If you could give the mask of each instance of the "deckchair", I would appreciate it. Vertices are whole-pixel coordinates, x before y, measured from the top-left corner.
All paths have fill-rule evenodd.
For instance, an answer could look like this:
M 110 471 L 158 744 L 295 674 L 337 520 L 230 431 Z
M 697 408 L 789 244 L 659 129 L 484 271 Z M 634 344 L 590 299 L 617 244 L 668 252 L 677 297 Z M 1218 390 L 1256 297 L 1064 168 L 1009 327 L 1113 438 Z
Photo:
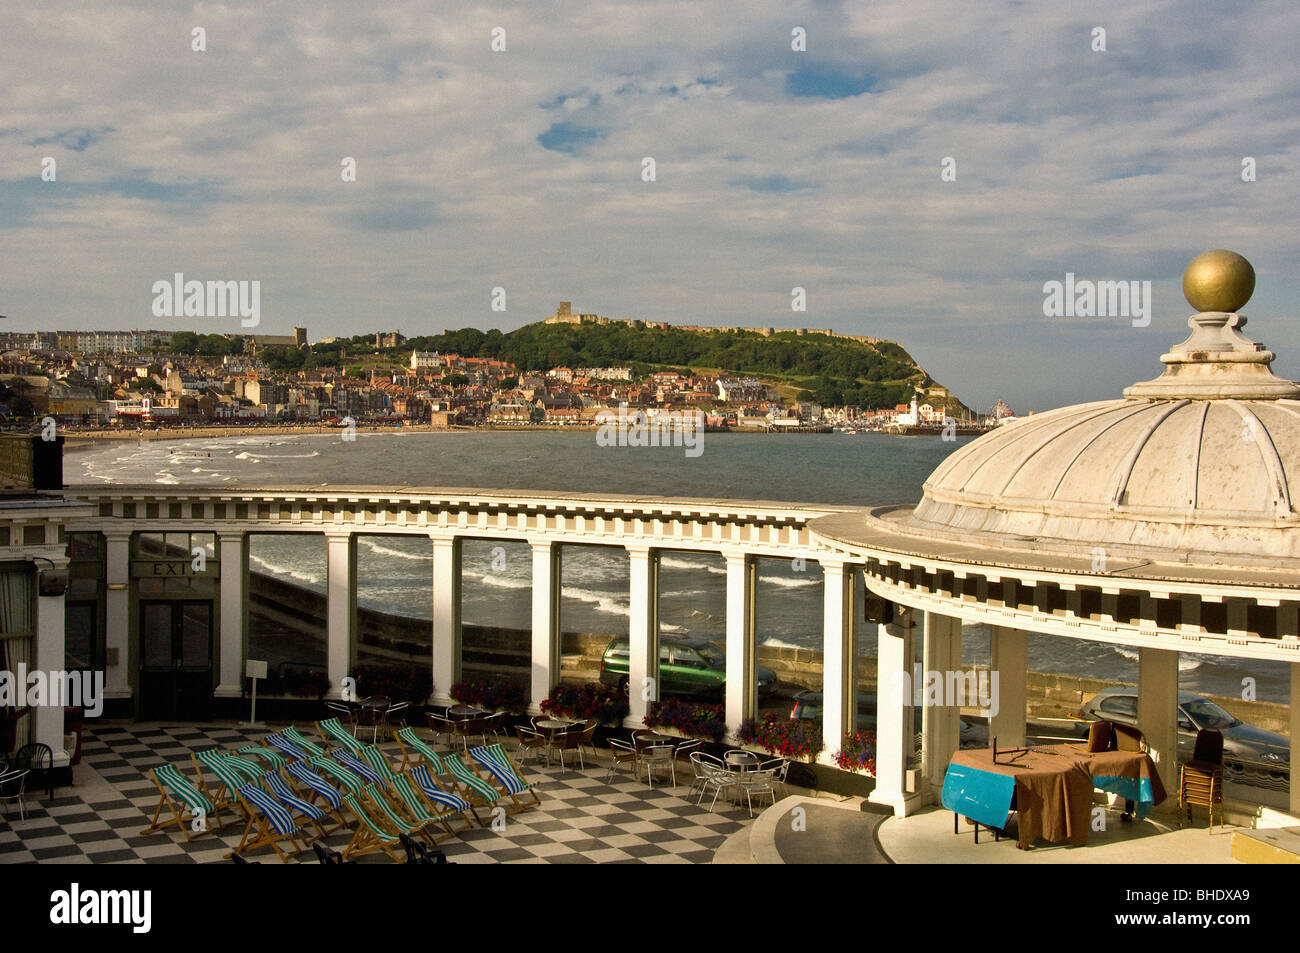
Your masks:
M 283 755 L 271 749 L 261 746 L 251 744 L 237 749 L 238 754 L 258 758 L 269 768 L 275 770 L 283 770 L 289 761 Z
M 359 776 L 369 783 L 381 783 L 383 779 L 377 772 L 366 763 L 351 753 L 336 748 L 329 756 L 353 773 Z
M 432 818 L 428 821 L 421 821 L 408 814 L 404 805 L 399 801 L 393 801 L 387 793 L 377 785 L 372 784 L 367 786 L 363 793 L 365 797 L 380 813 L 380 823 L 393 833 L 400 834 L 418 834 L 427 842 L 432 842 L 431 836 L 425 830 L 427 824 L 437 820 Z
M 533 796 L 536 804 L 540 806 L 540 798 L 537 792 L 537 784 L 524 779 L 500 742 L 491 745 L 479 747 L 470 750 L 469 755 L 497 781 L 520 809 L 527 807 L 519 801 L 518 795 L 529 793 Z
M 288 809 L 256 784 L 247 784 L 238 790 L 237 795 L 243 803 L 248 819 L 240 844 L 227 857 L 264 846 L 271 846 L 281 861 L 287 863 L 287 858 L 278 843 L 286 838 L 295 847 L 295 857 L 306 848 L 306 838 L 303 834 L 303 842 L 300 846 L 297 839 L 303 833 L 293 819 Z M 257 829 L 256 836 L 250 841 L 255 825 Z
M 288 774 L 306 788 L 309 795 L 308 800 L 313 803 L 318 796 L 328 805 L 329 812 L 338 814 L 342 806 L 342 794 L 307 763 L 296 762 L 285 767 Z
M 354 856 L 381 850 L 388 854 L 393 860 L 400 863 L 401 859 L 393 848 L 400 844 L 398 836 L 390 832 L 377 824 L 357 796 L 350 794 L 344 797 L 345 804 L 359 822 L 353 837 L 343 851 L 345 861 Z
M 430 766 L 436 774 L 445 773 L 441 763 L 440 757 L 429 743 L 418 737 L 414 728 L 406 727 L 394 730 L 394 737 L 403 754 L 402 760 L 398 768 L 398 772 L 406 772 L 419 759 Z
M 376 744 L 364 748 L 360 754 L 361 758 L 379 775 L 381 783 L 385 786 L 391 788 L 392 782 L 397 776 L 391 764 Z
M 337 825 L 334 830 L 327 832 L 321 822 L 329 816 L 324 810 L 297 796 L 280 774 L 274 771 L 267 771 L 262 775 L 261 782 L 264 788 L 282 804 L 292 812 L 296 813 L 314 825 L 322 837 L 341 829 L 344 825 L 341 817 L 336 817 Z
M 469 802 L 457 794 L 442 789 L 435 781 L 427 765 L 415 765 L 408 774 L 424 796 L 436 807 L 445 807 L 462 815 L 471 826 L 468 815 L 472 815 L 477 820 L 477 816 Z
M 248 778 L 229 761 L 224 753 L 216 748 L 191 753 L 191 758 L 195 766 L 197 783 L 201 792 L 209 798 L 214 805 L 214 816 L 219 816 L 222 811 L 228 808 L 233 810 L 237 816 L 243 817 L 243 809 L 238 800 L 237 792 L 239 788 L 255 779 Z M 213 788 L 209 788 L 204 775 L 205 769 L 216 777 L 216 783 Z
M 477 812 L 476 807 L 491 807 L 507 795 L 480 777 L 456 755 L 450 753 L 442 759 L 450 774 L 457 782 L 461 793 L 472 805 L 475 818 L 483 823 Z
M 456 832 L 450 825 L 450 819 L 458 816 L 465 820 L 467 829 L 473 826 L 460 810 L 453 810 L 423 797 L 408 775 L 397 775 L 393 782 L 393 789 L 405 807 L 407 815 L 415 821 L 427 825 L 434 822 L 446 831 L 448 836 L 454 836 Z M 435 844 L 436 839 L 431 839 Z
M 359 754 L 365 745 L 344 727 L 339 719 L 336 717 L 317 722 L 316 727 L 321 740 L 327 745 L 335 745 L 340 746 L 355 754 Z
M 360 777 L 331 758 L 322 755 L 305 762 L 322 775 L 327 775 L 335 780 L 350 793 L 359 794 L 364 786 L 366 780 Z
M 314 756 L 307 751 L 280 733 L 273 733 L 265 736 L 263 740 L 266 744 L 270 745 L 288 759 L 296 761 L 305 761 Z
M 204 833 L 209 829 L 206 818 L 215 818 L 217 830 L 222 825 L 213 802 L 192 784 L 174 765 L 164 764 L 152 769 L 151 776 L 160 792 L 160 800 L 149 828 L 140 833 L 147 834 L 174 825 L 180 828 L 187 841 L 193 840 L 192 832 L 196 834 Z M 159 824 L 159 817 L 165 805 L 173 815 L 171 820 Z M 193 821 L 204 818 L 197 830 L 193 826 Z
M 314 756 L 327 753 L 325 749 L 311 741 L 294 726 L 283 728 L 280 734 L 309 755 Z

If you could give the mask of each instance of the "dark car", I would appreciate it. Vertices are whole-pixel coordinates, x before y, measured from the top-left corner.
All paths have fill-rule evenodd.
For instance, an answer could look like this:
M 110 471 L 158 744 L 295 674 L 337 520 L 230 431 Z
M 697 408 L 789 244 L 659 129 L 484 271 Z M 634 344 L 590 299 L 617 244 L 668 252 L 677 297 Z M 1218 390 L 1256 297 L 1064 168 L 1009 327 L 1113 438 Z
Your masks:
M 1178 694 L 1177 738 L 1179 761 L 1191 760 L 1197 732 L 1202 729 L 1216 729 L 1223 734 L 1225 765 L 1235 762 L 1273 769 L 1289 770 L 1290 742 L 1284 736 L 1243 722 L 1206 697 L 1182 691 Z M 1126 725 L 1138 726 L 1138 693 L 1135 687 L 1110 687 L 1099 692 L 1076 714 L 1090 720 L 1103 720 Z
M 709 640 L 676 636 L 661 636 L 659 643 L 659 674 L 661 695 L 684 695 L 719 698 L 725 693 L 726 653 Z M 607 645 L 601 660 L 600 682 L 617 686 L 624 694 L 628 694 L 629 642 L 627 637 L 616 637 Z M 776 687 L 776 675 L 771 669 L 755 667 L 757 693 L 760 700 L 769 696 Z

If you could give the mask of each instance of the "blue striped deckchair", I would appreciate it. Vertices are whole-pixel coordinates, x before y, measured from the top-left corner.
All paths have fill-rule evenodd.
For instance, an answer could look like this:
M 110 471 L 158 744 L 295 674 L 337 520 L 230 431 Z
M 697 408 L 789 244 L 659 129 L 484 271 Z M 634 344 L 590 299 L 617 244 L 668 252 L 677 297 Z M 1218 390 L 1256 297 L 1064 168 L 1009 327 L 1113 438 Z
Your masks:
M 241 854 L 245 851 L 264 846 L 271 846 L 283 863 L 288 859 L 279 846 L 279 841 L 288 839 L 295 849 L 295 856 L 306 848 L 305 834 L 301 846 L 297 841 L 302 832 L 287 808 L 255 784 L 248 784 L 239 789 L 237 793 L 246 810 L 248 821 L 239 845 L 234 849 L 233 854 Z M 249 841 L 256 824 L 257 830 L 255 838 Z
M 327 745 L 337 745 L 347 749 L 350 753 L 359 754 L 365 745 L 344 727 L 339 719 L 336 717 L 315 723 L 321 740 Z
M 320 822 L 329 816 L 324 810 L 297 796 L 280 774 L 274 771 L 267 771 L 262 776 L 261 781 L 265 789 L 282 804 L 290 810 L 312 823 L 323 837 L 328 833 Z M 343 825 L 341 817 L 336 819 L 339 825 L 333 830 L 340 829 Z
M 208 817 L 216 818 L 216 827 L 220 829 L 220 820 L 216 813 L 216 808 L 212 801 L 189 781 L 174 765 L 164 764 L 152 769 L 151 776 L 160 792 L 160 800 L 149 828 L 140 833 L 147 834 L 173 825 L 178 826 L 188 842 L 193 839 L 192 834 L 205 833 L 208 829 Z M 168 807 L 172 815 L 172 819 L 159 824 L 159 818 L 164 806 Z M 193 824 L 199 821 L 198 828 Z
M 455 754 L 447 754 L 441 759 L 458 785 L 460 794 L 464 797 L 475 807 L 490 807 L 507 796 L 480 777 Z M 482 822 L 476 809 L 473 815 Z
M 243 816 L 243 811 L 236 794 L 239 788 L 248 783 L 249 779 L 228 760 L 226 755 L 217 748 L 191 753 L 191 757 L 196 769 L 196 776 L 199 789 L 215 804 L 214 816 L 219 816 L 222 811 L 229 808 L 236 812 L 237 816 Z M 204 776 L 205 769 L 216 777 L 215 791 L 207 785 Z
M 415 765 L 408 774 L 426 798 L 436 806 L 445 807 L 463 815 L 474 811 L 470 802 L 456 794 L 444 790 L 436 783 L 429 768 L 425 765 Z M 477 813 L 473 815 L 477 820 Z
M 404 727 L 394 731 L 394 737 L 403 754 L 403 758 L 398 768 L 399 772 L 406 772 L 415 764 L 417 757 L 430 767 L 435 774 L 444 774 L 445 770 L 442 765 L 440 757 L 431 746 L 417 735 L 415 729 L 410 727 Z
M 466 830 L 473 824 L 458 811 L 449 809 L 442 805 L 430 802 L 422 796 L 408 775 L 397 775 L 393 782 L 393 789 L 405 807 L 408 815 L 416 822 L 424 825 L 437 824 L 445 830 L 448 836 L 455 836 L 455 831 L 450 825 L 450 819 L 459 816 L 466 821 Z M 431 842 L 436 842 L 430 835 Z
M 305 751 L 311 756 L 325 754 L 326 750 L 308 739 L 295 726 L 288 726 L 279 733 L 293 744 Z
M 279 733 L 265 735 L 263 740 L 266 744 L 270 745 L 290 760 L 305 761 L 312 757 L 307 751 Z
M 237 749 L 238 754 L 259 758 L 268 768 L 275 770 L 283 770 L 288 763 L 286 758 L 281 754 L 266 747 L 251 744 Z
M 343 766 L 336 761 L 326 756 L 319 756 L 310 759 L 307 763 L 315 769 L 322 775 L 327 775 L 335 780 L 350 793 L 359 794 L 364 786 L 365 780 Z
M 286 766 L 286 771 L 296 780 L 307 789 L 311 796 L 309 801 L 319 797 L 327 804 L 331 813 L 338 813 L 342 806 L 342 796 L 339 791 L 309 765 L 301 762 L 296 762 Z
M 370 766 L 349 752 L 336 749 L 329 755 L 342 766 L 371 783 L 382 783 L 382 777 Z
M 343 851 L 345 861 L 357 855 L 383 850 L 395 861 L 400 863 L 401 859 L 394 849 L 400 842 L 398 836 L 378 825 L 355 795 L 349 794 L 344 799 L 346 805 L 359 822 L 353 837 Z
M 470 750 L 469 755 L 494 778 L 521 809 L 526 807 L 518 801 L 518 795 L 529 792 L 539 806 L 540 802 L 536 784 L 525 781 L 501 744 L 496 743 L 491 745 L 479 747 Z

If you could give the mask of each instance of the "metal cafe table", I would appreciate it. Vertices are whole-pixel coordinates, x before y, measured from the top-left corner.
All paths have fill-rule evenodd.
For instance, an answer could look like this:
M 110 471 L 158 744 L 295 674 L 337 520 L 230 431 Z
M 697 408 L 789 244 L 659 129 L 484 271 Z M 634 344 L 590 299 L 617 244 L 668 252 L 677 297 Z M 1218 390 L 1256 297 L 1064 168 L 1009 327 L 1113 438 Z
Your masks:
M 1149 808 L 1167 797 L 1151 757 L 1142 751 L 1115 751 L 1089 752 L 1075 745 L 1061 744 L 998 751 L 996 759 L 993 748 L 956 751 L 945 775 L 941 804 L 947 809 L 976 823 L 1001 833 L 1012 810 L 1018 813 L 1018 847 L 1028 848 L 1040 837 L 1052 843 L 1068 842 L 1080 847 L 1088 843 L 1094 788 L 1115 793 L 1135 802 L 1139 819 L 1145 818 Z

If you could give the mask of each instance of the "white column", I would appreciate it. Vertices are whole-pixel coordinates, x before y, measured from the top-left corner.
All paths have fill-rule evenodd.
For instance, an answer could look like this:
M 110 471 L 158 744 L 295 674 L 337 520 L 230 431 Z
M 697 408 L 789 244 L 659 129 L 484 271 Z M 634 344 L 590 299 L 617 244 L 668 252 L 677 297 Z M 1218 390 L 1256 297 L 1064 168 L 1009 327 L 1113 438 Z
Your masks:
M 532 552 L 532 637 L 530 714 L 540 714 L 540 704 L 559 680 L 560 660 L 558 629 L 559 604 L 558 593 L 560 577 L 559 550 L 557 543 L 547 541 L 530 541 Z
M 726 598 L 726 662 L 725 711 L 728 728 L 734 732 L 744 720 L 754 714 L 754 584 L 755 564 L 753 558 L 742 552 L 726 552 L 727 593 Z
M 833 758 L 845 733 L 851 729 L 856 713 L 856 686 L 854 676 L 852 629 L 853 611 L 854 572 L 839 560 L 821 559 L 820 563 L 823 571 L 823 733 L 825 747 L 819 760 L 827 764 L 834 764 Z
M 658 554 L 644 546 L 628 546 L 629 562 L 629 713 L 624 723 L 629 728 L 643 728 L 650 702 L 659 700 L 657 655 L 658 649 Z
M 938 802 L 948 764 L 960 745 L 960 706 L 942 690 L 938 702 L 930 697 L 928 681 L 937 676 L 941 688 L 956 687 L 955 678 L 962 675 L 961 643 L 961 623 L 959 619 L 938 613 L 926 612 L 924 623 L 924 646 L 922 696 L 926 699 L 923 709 L 923 759 L 924 771 L 934 802 Z M 963 694 L 968 695 L 970 690 L 964 689 Z
M 106 534 L 106 572 L 105 617 L 106 658 L 105 699 L 128 699 L 132 697 L 130 620 L 131 612 L 130 575 L 130 533 Z
M 31 670 L 49 673 L 63 671 L 65 667 L 65 596 L 37 596 L 36 613 Z M 31 741 L 48 745 L 52 753 L 54 767 L 67 766 L 70 757 L 64 748 L 64 711 L 59 699 L 46 698 L 45 703 L 31 709 L 32 724 Z M 54 560 L 56 569 L 67 569 L 67 559 Z M 40 571 L 48 571 L 43 559 L 36 564 L 38 579 Z
M 990 742 L 996 735 L 999 747 L 1019 747 L 1025 745 L 1027 712 L 1027 631 L 995 625 L 991 633 L 991 675 L 997 673 L 997 690 L 992 694 L 997 710 L 990 718 L 989 732 Z
M 1157 810 L 1168 811 L 1176 809 L 1179 773 L 1177 758 L 1177 725 L 1178 664 L 1179 652 L 1142 647 L 1139 651 L 1138 724 L 1144 734 L 1162 782 L 1169 797 Z
M 246 655 L 246 620 L 248 552 L 247 534 L 241 531 L 223 531 L 218 534 L 220 630 L 219 635 L 219 682 L 214 694 L 218 697 L 241 697 L 243 672 Z
M 919 791 L 909 791 L 908 777 L 913 746 L 913 713 L 910 681 L 912 676 L 914 630 L 911 613 L 904 611 L 904 615 L 885 625 L 878 625 L 878 639 L 876 785 L 869 797 L 870 802 L 891 806 L 897 815 L 905 816 L 921 806 L 923 799 Z
M 432 540 L 433 553 L 432 568 L 432 657 L 433 703 L 441 705 L 453 705 L 450 689 L 460 679 L 461 641 L 461 546 L 458 538 L 434 536 Z
M 1290 765 L 1300 764 L 1300 663 L 1292 663 L 1290 667 Z M 1300 787 L 1293 775 L 1289 788 L 1289 806 L 1291 815 L 1300 816 Z
M 326 698 L 337 699 L 343 697 L 344 677 L 355 677 L 356 643 L 356 537 L 352 532 L 327 532 L 327 669 L 330 685 Z M 359 690 L 364 693 L 364 686 L 357 686 Z

